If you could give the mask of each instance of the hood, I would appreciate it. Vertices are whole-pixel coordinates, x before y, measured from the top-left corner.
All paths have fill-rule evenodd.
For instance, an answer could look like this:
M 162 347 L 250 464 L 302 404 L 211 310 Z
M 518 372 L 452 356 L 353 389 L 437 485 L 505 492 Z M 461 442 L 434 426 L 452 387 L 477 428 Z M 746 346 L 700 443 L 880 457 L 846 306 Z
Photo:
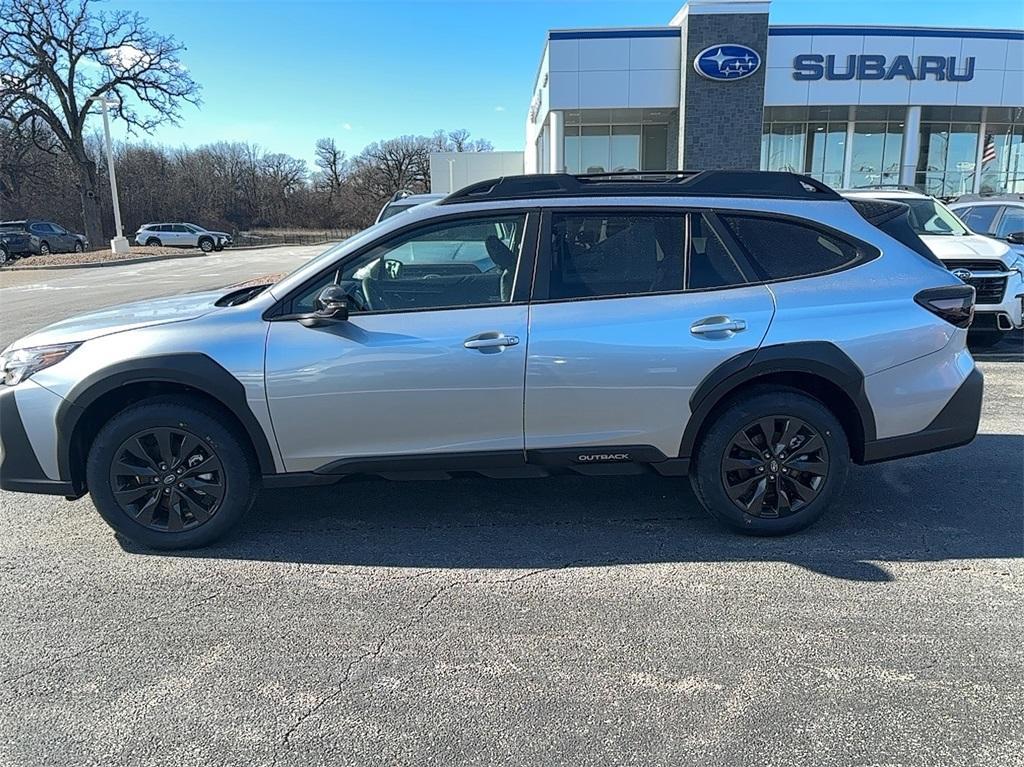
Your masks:
M 972 260 L 985 259 L 998 260 L 1008 267 L 1014 259 L 1014 254 L 1006 244 L 998 240 L 980 235 L 973 234 L 969 235 L 920 235 L 921 239 L 932 252 L 941 260 Z
M 72 317 L 49 325 L 22 338 L 7 348 L 12 349 L 60 343 L 81 342 L 102 336 L 143 327 L 195 319 L 217 309 L 215 302 L 227 291 L 219 290 L 176 296 L 121 305 Z

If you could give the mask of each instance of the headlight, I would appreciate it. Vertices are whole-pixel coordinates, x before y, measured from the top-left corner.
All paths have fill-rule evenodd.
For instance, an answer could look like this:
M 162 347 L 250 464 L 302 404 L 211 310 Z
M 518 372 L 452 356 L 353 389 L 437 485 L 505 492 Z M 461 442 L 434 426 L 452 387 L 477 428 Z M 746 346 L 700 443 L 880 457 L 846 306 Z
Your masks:
M 2 383 L 9 386 L 14 386 L 29 378 L 33 374 L 60 362 L 80 346 L 80 343 L 68 343 L 12 350 L 0 356 L 0 374 L 2 374 Z

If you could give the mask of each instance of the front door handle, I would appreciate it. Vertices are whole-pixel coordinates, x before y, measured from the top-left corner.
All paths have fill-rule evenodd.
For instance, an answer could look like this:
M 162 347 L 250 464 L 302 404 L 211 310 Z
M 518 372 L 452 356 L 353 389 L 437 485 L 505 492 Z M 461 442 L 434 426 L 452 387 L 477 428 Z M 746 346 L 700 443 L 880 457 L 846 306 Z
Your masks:
M 468 349 L 492 349 L 517 345 L 520 339 L 516 336 L 509 336 L 502 333 L 494 332 L 477 335 L 465 340 L 464 347 Z
M 690 333 L 697 335 L 731 332 L 737 332 L 745 330 L 747 326 L 746 321 L 741 319 L 733 320 L 727 317 L 711 317 L 698 321 L 690 327 Z

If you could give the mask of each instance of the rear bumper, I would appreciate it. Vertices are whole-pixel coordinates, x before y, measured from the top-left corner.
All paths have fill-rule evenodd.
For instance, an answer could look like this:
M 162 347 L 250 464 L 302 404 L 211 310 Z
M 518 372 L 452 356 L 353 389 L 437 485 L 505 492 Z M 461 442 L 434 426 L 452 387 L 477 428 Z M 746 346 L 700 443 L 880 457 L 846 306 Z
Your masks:
M 983 374 L 976 367 L 967 377 L 933 421 L 923 430 L 915 433 L 874 440 L 865 444 L 863 463 L 874 463 L 949 449 L 968 444 L 976 436 L 979 425 L 983 392 Z

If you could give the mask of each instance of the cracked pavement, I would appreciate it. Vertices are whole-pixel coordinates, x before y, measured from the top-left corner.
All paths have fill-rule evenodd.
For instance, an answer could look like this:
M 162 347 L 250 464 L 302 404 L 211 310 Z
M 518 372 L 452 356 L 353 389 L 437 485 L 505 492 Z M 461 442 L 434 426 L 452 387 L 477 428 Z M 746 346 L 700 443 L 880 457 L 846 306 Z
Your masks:
M 0 732 L 0 765 L 352 765 L 551 764 L 580 765 L 1017 765 L 1024 746 L 1024 610 L 1024 369 L 1019 337 L 983 357 L 987 399 L 978 440 L 959 450 L 853 470 L 842 498 L 818 525 L 794 537 L 766 540 L 738 537 L 719 528 L 698 509 L 686 481 L 652 476 L 499 481 L 465 478 L 443 482 L 349 481 L 330 487 L 265 492 L 237 535 L 205 551 L 154 555 L 115 538 L 89 503 L 0 492 Z M 68 292 L 69 301 L 99 304 L 176 289 L 107 267 L 99 270 L 117 289 Z M 1 345 L 39 325 L 39 315 L 10 312 L 27 299 L 17 286 L 0 287 Z M 174 265 L 176 281 L 210 264 L 198 259 Z M 247 267 L 267 271 L 268 256 Z

